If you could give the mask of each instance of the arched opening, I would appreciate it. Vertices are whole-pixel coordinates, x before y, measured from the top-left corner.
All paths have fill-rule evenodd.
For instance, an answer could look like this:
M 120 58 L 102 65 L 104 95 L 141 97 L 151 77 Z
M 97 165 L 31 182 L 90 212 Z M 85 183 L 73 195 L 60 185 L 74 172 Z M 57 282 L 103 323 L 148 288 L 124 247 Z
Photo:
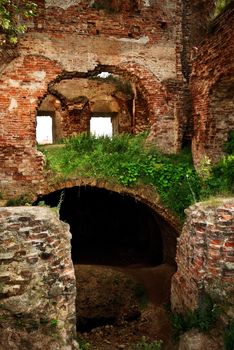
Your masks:
M 69 224 L 72 235 L 72 256 L 74 263 L 95 264 L 113 266 L 127 266 L 133 264 L 148 266 L 155 266 L 167 261 L 172 262 L 174 257 L 175 249 L 175 242 L 171 241 L 171 247 L 165 246 L 169 244 L 168 238 L 163 237 L 171 234 L 171 229 L 160 216 L 147 206 L 139 201 L 128 195 L 123 195 L 104 189 L 88 186 L 82 186 L 69 188 L 51 193 L 40 198 L 47 205 L 60 207 L 60 218 Z
M 60 219 L 68 223 L 72 234 L 71 251 L 76 278 L 77 297 L 76 301 L 78 337 L 89 342 L 97 342 L 95 334 L 100 331 L 106 339 L 114 339 L 117 329 L 124 333 L 126 342 L 133 334 L 138 334 L 135 340 L 147 335 L 151 338 L 166 339 L 170 328 L 168 317 L 163 305 L 170 300 L 171 277 L 176 271 L 175 259 L 177 231 L 174 220 L 159 206 L 157 210 L 149 194 L 123 191 L 118 187 L 100 183 L 96 185 L 82 182 L 54 186 L 54 191 L 39 197 L 35 204 L 45 204 L 59 209 Z M 151 323 L 150 319 L 158 319 L 157 324 Z M 150 324 L 141 321 L 146 317 Z M 145 324 L 140 331 L 138 325 Z M 160 327 L 162 321 L 165 326 Z
M 48 206 L 60 208 L 60 219 L 68 223 L 72 234 L 71 248 L 72 258 L 74 264 L 77 282 L 77 328 L 79 332 L 88 332 L 94 328 L 110 324 L 116 325 L 120 322 L 140 322 L 142 298 L 158 305 L 169 301 L 171 277 L 176 269 L 175 259 L 176 241 L 176 232 L 169 223 L 150 207 L 131 195 L 123 194 L 102 188 L 88 186 L 76 186 L 55 191 L 39 198 L 37 202 L 42 201 Z

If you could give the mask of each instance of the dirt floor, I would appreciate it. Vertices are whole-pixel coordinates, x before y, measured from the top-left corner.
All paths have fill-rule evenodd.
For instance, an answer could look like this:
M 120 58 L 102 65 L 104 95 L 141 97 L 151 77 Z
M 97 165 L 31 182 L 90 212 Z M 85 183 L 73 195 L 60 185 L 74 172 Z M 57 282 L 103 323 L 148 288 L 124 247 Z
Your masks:
M 75 265 L 75 269 L 77 281 L 77 308 L 78 330 L 77 334 L 82 350 L 112 350 L 123 349 L 127 350 L 142 349 L 147 349 L 144 347 L 135 347 L 145 337 L 148 343 L 158 340 L 162 340 L 162 344 L 161 349 L 170 350 L 174 350 L 178 348 L 172 339 L 171 328 L 165 306 L 169 301 L 171 278 L 175 271 L 175 267 L 167 264 L 163 264 L 155 267 L 150 267 L 138 265 L 132 265 L 124 267 L 112 267 L 92 265 Z M 149 348 L 153 350 L 159 349 L 156 347 Z

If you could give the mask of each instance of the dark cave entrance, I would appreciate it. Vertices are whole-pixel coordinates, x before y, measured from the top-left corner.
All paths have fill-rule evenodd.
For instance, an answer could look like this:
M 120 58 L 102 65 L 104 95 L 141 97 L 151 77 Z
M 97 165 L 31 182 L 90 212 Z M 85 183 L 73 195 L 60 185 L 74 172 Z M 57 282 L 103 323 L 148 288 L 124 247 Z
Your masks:
M 54 192 L 39 198 L 36 204 L 40 201 L 44 201 L 46 205 L 60 208 L 60 219 L 69 224 L 72 235 L 71 247 L 75 273 L 77 291 L 76 306 L 77 332 L 89 332 L 94 328 L 124 322 L 140 321 L 142 300 L 148 300 L 159 305 L 169 301 L 170 293 L 170 279 L 175 270 L 176 231 L 164 219 L 151 208 L 130 195 L 122 194 L 108 190 L 90 186 L 76 186 Z
M 57 206 L 60 201 L 60 219 L 68 223 L 72 234 L 72 257 L 74 264 L 90 264 L 116 266 L 125 266 L 133 264 L 142 264 L 155 266 L 161 264 L 165 260 L 165 256 L 163 246 L 162 231 L 163 227 L 160 223 L 160 217 L 150 208 L 139 201 L 128 195 L 123 195 L 103 189 L 87 186 L 68 188 L 61 191 L 57 191 L 44 196 L 39 199 L 44 201 L 46 205 L 53 206 Z

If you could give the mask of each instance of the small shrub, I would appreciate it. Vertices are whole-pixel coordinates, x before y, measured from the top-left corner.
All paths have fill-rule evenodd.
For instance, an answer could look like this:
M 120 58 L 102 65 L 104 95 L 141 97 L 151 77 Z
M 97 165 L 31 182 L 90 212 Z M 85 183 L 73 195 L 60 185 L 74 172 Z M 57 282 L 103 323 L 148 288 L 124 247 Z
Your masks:
M 220 314 L 220 309 L 217 305 L 213 303 L 212 299 L 206 295 L 203 302 L 199 308 L 193 311 L 188 311 L 184 314 L 176 313 L 171 313 L 170 316 L 173 330 L 175 338 L 178 338 L 182 334 L 187 331 L 193 328 L 197 328 L 200 332 L 206 332 L 210 330 L 214 325 Z
M 22 195 L 16 198 L 12 198 L 7 201 L 6 206 L 25 206 L 26 204 L 30 204 L 31 202 L 31 200 L 26 196 L 28 195 Z

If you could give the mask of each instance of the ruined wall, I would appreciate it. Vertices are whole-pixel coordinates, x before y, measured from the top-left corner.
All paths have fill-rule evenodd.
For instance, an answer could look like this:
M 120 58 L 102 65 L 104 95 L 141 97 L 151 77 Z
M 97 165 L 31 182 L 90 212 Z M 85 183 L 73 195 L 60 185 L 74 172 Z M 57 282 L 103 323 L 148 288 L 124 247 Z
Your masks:
M 7 350 L 17 349 L 24 350 L 38 350 L 43 348 L 50 349 L 66 350 L 73 349 L 72 345 L 75 334 L 75 300 L 76 294 L 75 279 L 71 257 L 71 250 L 70 243 L 71 235 L 68 229 L 68 225 L 59 221 L 55 214 L 49 208 L 31 207 L 6 208 L 2 207 L 0 211 L 0 335 L 0 350 Z
M 179 20 L 177 13 L 177 1 L 171 0 L 166 2 L 156 1 L 136 1 L 132 8 L 128 1 L 120 11 L 112 13 L 92 7 L 88 1 L 74 1 L 64 4 L 60 1 L 38 1 L 39 7 L 39 15 L 31 25 L 30 32 L 21 39 L 18 46 L 19 56 L 3 67 L 1 75 L 0 100 L 0 144 L 1 156 L 0 191 L 10 196 L 22 193 L 31 188 L 36 191 L 43 180 L 43 157 L 35 150 L 36 140 L 36 110 L 42 99 L 49 93 L 48 88 L 51 83 L 62 77 L 66 78 L 69 72 L 71 80 L 75 73 L 86 74 L 100 67 L 109 67 L 114 73 L 119 74 L 136 85 L 141 94 L 141 101 L 136 107 L 138 126 L 136 130 L 146 129 L 145 120 L 140 120 L 144 115 L 142 108 L 144 100 L 150 131 L 150 137 L 161 150 L 171 153 L 180 150 L 181 139 L 179 128 L 181 113 L 181 96 L 178 92 L 181 82 L 176 61 L 176 30 Z
M 194 58 L 190 84 L 191 93 L 193 102 L 194 126 L 193 149 L 194 164 L 198 165 L 205 156 L 209 157 L 213 161 L 217 161 L 223 154 L 222 148 L 225 141 L 227 141 L 229 131 L 234 129 L 234 103 L 233 99 L 234 91 L 234 62 L 232 58 L 234 54 L 233 29 L 234 25 L 234 7 L 232 2 L 223 14 L 218 17 L 213 23 L 210 28 L 210 32 L 202 46 L 197 48 L 197 52 Z
M 233 249 L 234 245 L 234 199 L 215 200 L 210 202 L 198 203 L 187 210 L 187 219 L 183 227 L 182 233 L 178 240 L 177 247 L 177 255 L 176 259 L 178 268 L 177 273 L 172 277 L 171 300 L 173 309 L 180 312 L 184 312 L 188 309 L 195 309 L 201 304 L 205 294 L 214 295 L 220 299 L 221 304 L 226 300 L 227 304 L 234 305 L 233 293 L 234 271 Z

